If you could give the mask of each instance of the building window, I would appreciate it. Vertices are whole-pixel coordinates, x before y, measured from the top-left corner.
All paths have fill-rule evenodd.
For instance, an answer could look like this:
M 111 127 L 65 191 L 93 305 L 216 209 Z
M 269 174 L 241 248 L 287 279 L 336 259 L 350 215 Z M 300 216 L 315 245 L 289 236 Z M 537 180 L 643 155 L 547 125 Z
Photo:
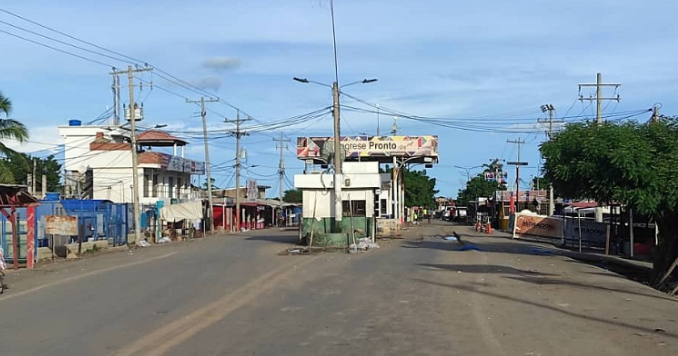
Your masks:
M 152 197 L 158 197 L 158 186 L 159 182 L 158 178 L 158 174 L 154 174 L 152 180 L 153 178 L 152 187 Z
M 178 177 L 177 178 L 177 198 L 182 198 L 182 179 Z
M 356 200 L 351 202 L 344 200 L 342 203 L 342 216 L 347 217 L 353 216 L 354 217 L 366 217 L 366 200 Z
M 144 175 L 143 184 L 143 197 L 149 197 L 149 179 L 150 179 L 149 175 Z
M 387 200 L 385 199 L 381 199 L 380 202 L 380 211 L 381 215 L 387 215 Z
M 168 177 L 168 181 L 169 191 L 168 190 L 169 195 L 168 198 L 174 198 L 174 177 Z

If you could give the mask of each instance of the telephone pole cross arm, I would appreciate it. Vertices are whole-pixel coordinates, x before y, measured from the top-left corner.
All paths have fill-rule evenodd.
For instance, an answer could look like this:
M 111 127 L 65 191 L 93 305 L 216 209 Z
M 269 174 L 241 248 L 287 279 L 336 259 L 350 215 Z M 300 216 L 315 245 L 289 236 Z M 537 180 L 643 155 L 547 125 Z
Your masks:
M 616 100 L 618 103 L 621 99 L 619 94 L 615 97 L 608 98 L 604 98 L 602 92 L 602 87 L 613 87 L 618 88 L 622 84 L 604 84 L 602 81 L 602 74 L 597 72 L 597 82 L 594 84 L 579 84 L 579 90 L 581 94 L 581 87 L 596 87 L 596 97 L 584 98 L 580 93 L 579 100 L 582 101 L 596 101 L 597 105 L 596 117 L 596 121 L 598 125 L 602 124 L 602 100 Z

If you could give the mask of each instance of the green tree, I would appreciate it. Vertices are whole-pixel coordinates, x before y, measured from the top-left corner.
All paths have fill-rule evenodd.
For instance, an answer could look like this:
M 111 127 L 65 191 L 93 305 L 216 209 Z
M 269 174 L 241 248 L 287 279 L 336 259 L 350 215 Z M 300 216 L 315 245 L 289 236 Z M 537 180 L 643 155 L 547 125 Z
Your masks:
M 468 181 L 465 188 L 459 190 L 456 201 L 458 206 L 467 206 L 477 198 L 480 197 L 492 198 L 497 190 L 506 190 L 506 184 L 499 184 L 495 181 L 490 181 L 485 179 L 484 174 L 480 174 Z
M 9 148 L 3 141 L 8 140 L 14 140 L 20 142 L 25 142 L 28 138 L 28 130 L 23 124 L 16 120 L 10 119 L 0 119 L 0 154 L 3 158 L 0 162 L 0 183 L 6 183 L 15 184 L 16 180 L 8 166 L 9 162 L 15 161 L 20 162 L 21 158 L 17 153 L 17 152 Z M 11 112 L 12 108 L 12 102 L 0 92 L 0 114 L 4 114 L 7 118 Z M 26 161 L 22 163 L 26 166 Z
M 60 177 L 61 179 L 61 165 L 56 159 L 54 155 L 43 158 L 36 157 L 23 153 L 17 153 L 14 159 L 6 162 L 7 167 L 11 172 L 15 183 L 22 184 L 26 184 L 28 181 L 28 176 L 33 173 L 33 161 L 36 161 L 36 170 L 37 187 L 41 187 L 41 178 L 42 174 L 46 174 L 47 186 L 47 191 L 53 192 L 61 190 Z
M 292 203 L 302 203 L 303 197 L 302 190 L 300 189 L 293 189 L 289 190 L 285 190 L 283 197 L 283 202 Z
M 215 178 L 210 178 L 211 185 L 211 189 L 214 190 L 221 189 L 215 185 Z M 207 181 L 205 181 L 202 186 L 203 191 L 208 189 Z
M 500 159 L 492 159 L 490 163 L 481 165 L 484 167 L 483 173 L 479 174 L 468 181 L 465 188 L 459 190 L 457 198 L 457 204 L 460 206 L 467 206 L 477 198 L 480 197 L 493 198 L 497 190 L 506 190 L 506 182 L 502 179 L 504 178 L 494 177 L 500 181 L 494 180 L 489 180 L 485 179 L 485 173 L 501 174 L 504 170 L 503 164 L 502 164 Z
M 544 177 L 533 177 L 532 182 L 533 189 L 537 189 L 538 186 L 540 190 L 547 190 L 549 186 L 548 180 Z
M 436 179 L 428 177 L 426 170 L 417 171 L 417 170 L 402 169 L 400 172 L 403 174 L 404 193 L 404 202 L 405 206 L 424 206 L 432 207 L 436 206 L 435 200 L 435 196 L 439 191 L 435 189 Z M 392 173 L 393 169 L 387 166 L 384 170 L 380 170 L 380 173 Z
M 600 125 L 593 123 L 570 124 L 552 140 L 541 145 L 541 152 L 546 161 L 544 166 L 546 178 L 553 182 L 554 187 L 565 197 L 594 199 L 602 204 L 621 203 L 633 208 L 635 212 L 648 215 L 658 222 L 659 230 L 659 244 L 654 252 L 652 280 L 656 287 L 664 288 L 660 283 L 678 253 L 678 180 L 674 178 L 678 173 L 678 120 L 667 120 L 651 124 L 642 124 L 631 122 L 622 124 L 604 123 Z

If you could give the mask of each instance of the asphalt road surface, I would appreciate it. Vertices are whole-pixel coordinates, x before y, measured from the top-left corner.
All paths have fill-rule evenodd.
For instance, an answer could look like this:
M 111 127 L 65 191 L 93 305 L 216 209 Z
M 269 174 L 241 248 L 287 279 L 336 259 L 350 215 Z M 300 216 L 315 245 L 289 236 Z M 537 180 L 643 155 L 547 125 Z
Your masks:
M 42 264 L 37 270 L 8 274 L 10 289 L 0 297 L 0 355 L 118 355 L 545 355 L 675 355 L 678 351 L 678 303 L 665 295 L 613 273 L 551 253 L 538 246 L 497 237 L 467 236 L 478 250 L 458 251 L 459 245 L 430 235 L 443 234 L 450 228 L 439 221 L 432 226 L 414 227 L 406 239 L 382 241 L 380 249 L 357 254 L 327 253 L 299 256 L 277 255 L 295 241 L 297 233 L 270 230 L 163 245 L 127 252 L 111 252 L 78 261 Z M 454 227 L 461 235 L 473 234 L 467 227 Z

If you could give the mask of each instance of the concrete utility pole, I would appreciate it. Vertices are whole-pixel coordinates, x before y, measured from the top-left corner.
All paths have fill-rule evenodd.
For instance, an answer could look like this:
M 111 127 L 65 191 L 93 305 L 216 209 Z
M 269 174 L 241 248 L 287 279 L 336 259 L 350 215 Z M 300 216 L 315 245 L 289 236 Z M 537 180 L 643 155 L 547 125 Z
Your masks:
M 525 166 L 529 163 L 520 161 L 521 151 L 521 146 L 526 141 L 518 139 L 519 140 L 507 140 L 507 143 L 518 144 L 518 160 L 515 162 L 507 162 L 508 165 L 514 165 L 516 168 L 516 209 L 520 200 L 520 194 L 519 196 L 520 190 L 520 166 Z
M 280 149 L 279 170 L 279 199 L 282 208 L 283 196 L 283 183 L 285 172 L 284 159 L 283 155 L 284 151 L 287 147 L 286 143 L 291 141 L 288 139 L 284 139 L 282 131 L 279 139 L 272 138 L 276 143 L 276 149 Z
M 343 148 L 341 144 L 340 129 L 340 116 L 339 93 L 338 81 L 334 81 L 332 86 L 333 98 L 334 138 L 335 143 L 334 152 L 334 168 L 335 172 L 334 176 L 335 204 L 335 221 L 340 222 L 343 216 L 342 187 L 342 165 L 341 152 Z
M 195 104 L 200 102 L 201 108 L 201 113 L 203 129 L 204 149 L 206 173 L 207 180 L 208 202 L 207 221 L 209 228 L 210 234 L 214 234 L 213 212 L 212 183 L 208 141 L 207 136 L 206 117 L 205 102 L 217 102 L 220 100 L 211 98 L 206 101 L 204 96 L 198 101 L 192 101 L 187 99 L 186 102 Z
M 135 228 L 135 244 L 139 245 L 141 241 L 141 217 L 139 193 L 137 144 L 136 129 L 136 120 L 135 116 L 136 106 L 134 100 L 134 73 L 139 72 L 150 71 L 154 69 L 150 67 L 132 69 L 131 64 L 126 71 L 113 71 L 112 74 L 128 74 L 129 96 L 129 106 L 131 130 L 132 161 L 133 179 L 132 185 L 133 197 L 133 209 Z
M 380 133 L 380 105 L 378 104 L 376 104 L 377 116 L 377 136 L 381 136 Z
M 115 67 L 112 68 L 113 72 L 109 74 L 113 75 L 113 82 L 111 88 L 113 92 L 114 106 L 114 110 L 113 125 L 120 125 L 120 112 L 119 108 L 120 104 L 120 85 L 119 72 L 117 72 Z
M 547 120 L 538 119 L 537 122 L 540 123 L 544 123 L 548 122 L 549 126 L 548 135 L 550 141 L 553 137 L 553 123 L 563 123 L 565 120 L 554 120 L 553 115 L 555 109 L 552 104 L 546 104 L 541 107 L 543 112 L 548 111 L 549 115 L 549 119 Z M 548 214 L 549 216 L 554 214 L 555 210 L 554 192 L 552 183 L 549 181 L 549 199 Z
M 36 195 L 37 183 L 37 159 L 35 158 L 33 158 L 33 171 L 31 180 L 32 182 L 32 194 L 35 195 Z
M 241 131 L 240 126 L 243 122 L 251 120 L 251 118 L 243 119 L 240 118 L 240 112 L 238 109 L 236 120 L 231 120 L 225 119 L 224 122 L 227 123 L 236 123 L 236 129 L 229 132 L 236 137 L 236 192 L 235 196 L 236 206 L 236 231 L 239 232 L 240 230 L 241 219 L 240 204 L 240 170 L 241 166 L 240 159 L 240 141 L 241 137 L 249 135 L 246 131 Z
M 602 79 L 602 74 L 597 72 L 597 82 L 594 84 L 579 84 L 580 97 L 579 98 L 580 101 L 591 101 L 595 100 L 597 104 L 596 121 L 598 125 L 602 124 L 602 100 L 616 100 L 618 103 L 620 100 L 620 96 L 618 93 L 617 97 L 604 98 L 602 92 L 602 87 L 606 86 L 618 88 L 622 84 L 603 84 Z M 592 87 L 594 86 L 596 87 L 596 96 L 594 99 L 593 97 L 585 98 L 581 95 L 581 87 Z
M 656 104 L 653 108 L 653 112 L 650 122 L 653 123 L 659 122 L 660 116 L 659 112 L 659 108 Z

